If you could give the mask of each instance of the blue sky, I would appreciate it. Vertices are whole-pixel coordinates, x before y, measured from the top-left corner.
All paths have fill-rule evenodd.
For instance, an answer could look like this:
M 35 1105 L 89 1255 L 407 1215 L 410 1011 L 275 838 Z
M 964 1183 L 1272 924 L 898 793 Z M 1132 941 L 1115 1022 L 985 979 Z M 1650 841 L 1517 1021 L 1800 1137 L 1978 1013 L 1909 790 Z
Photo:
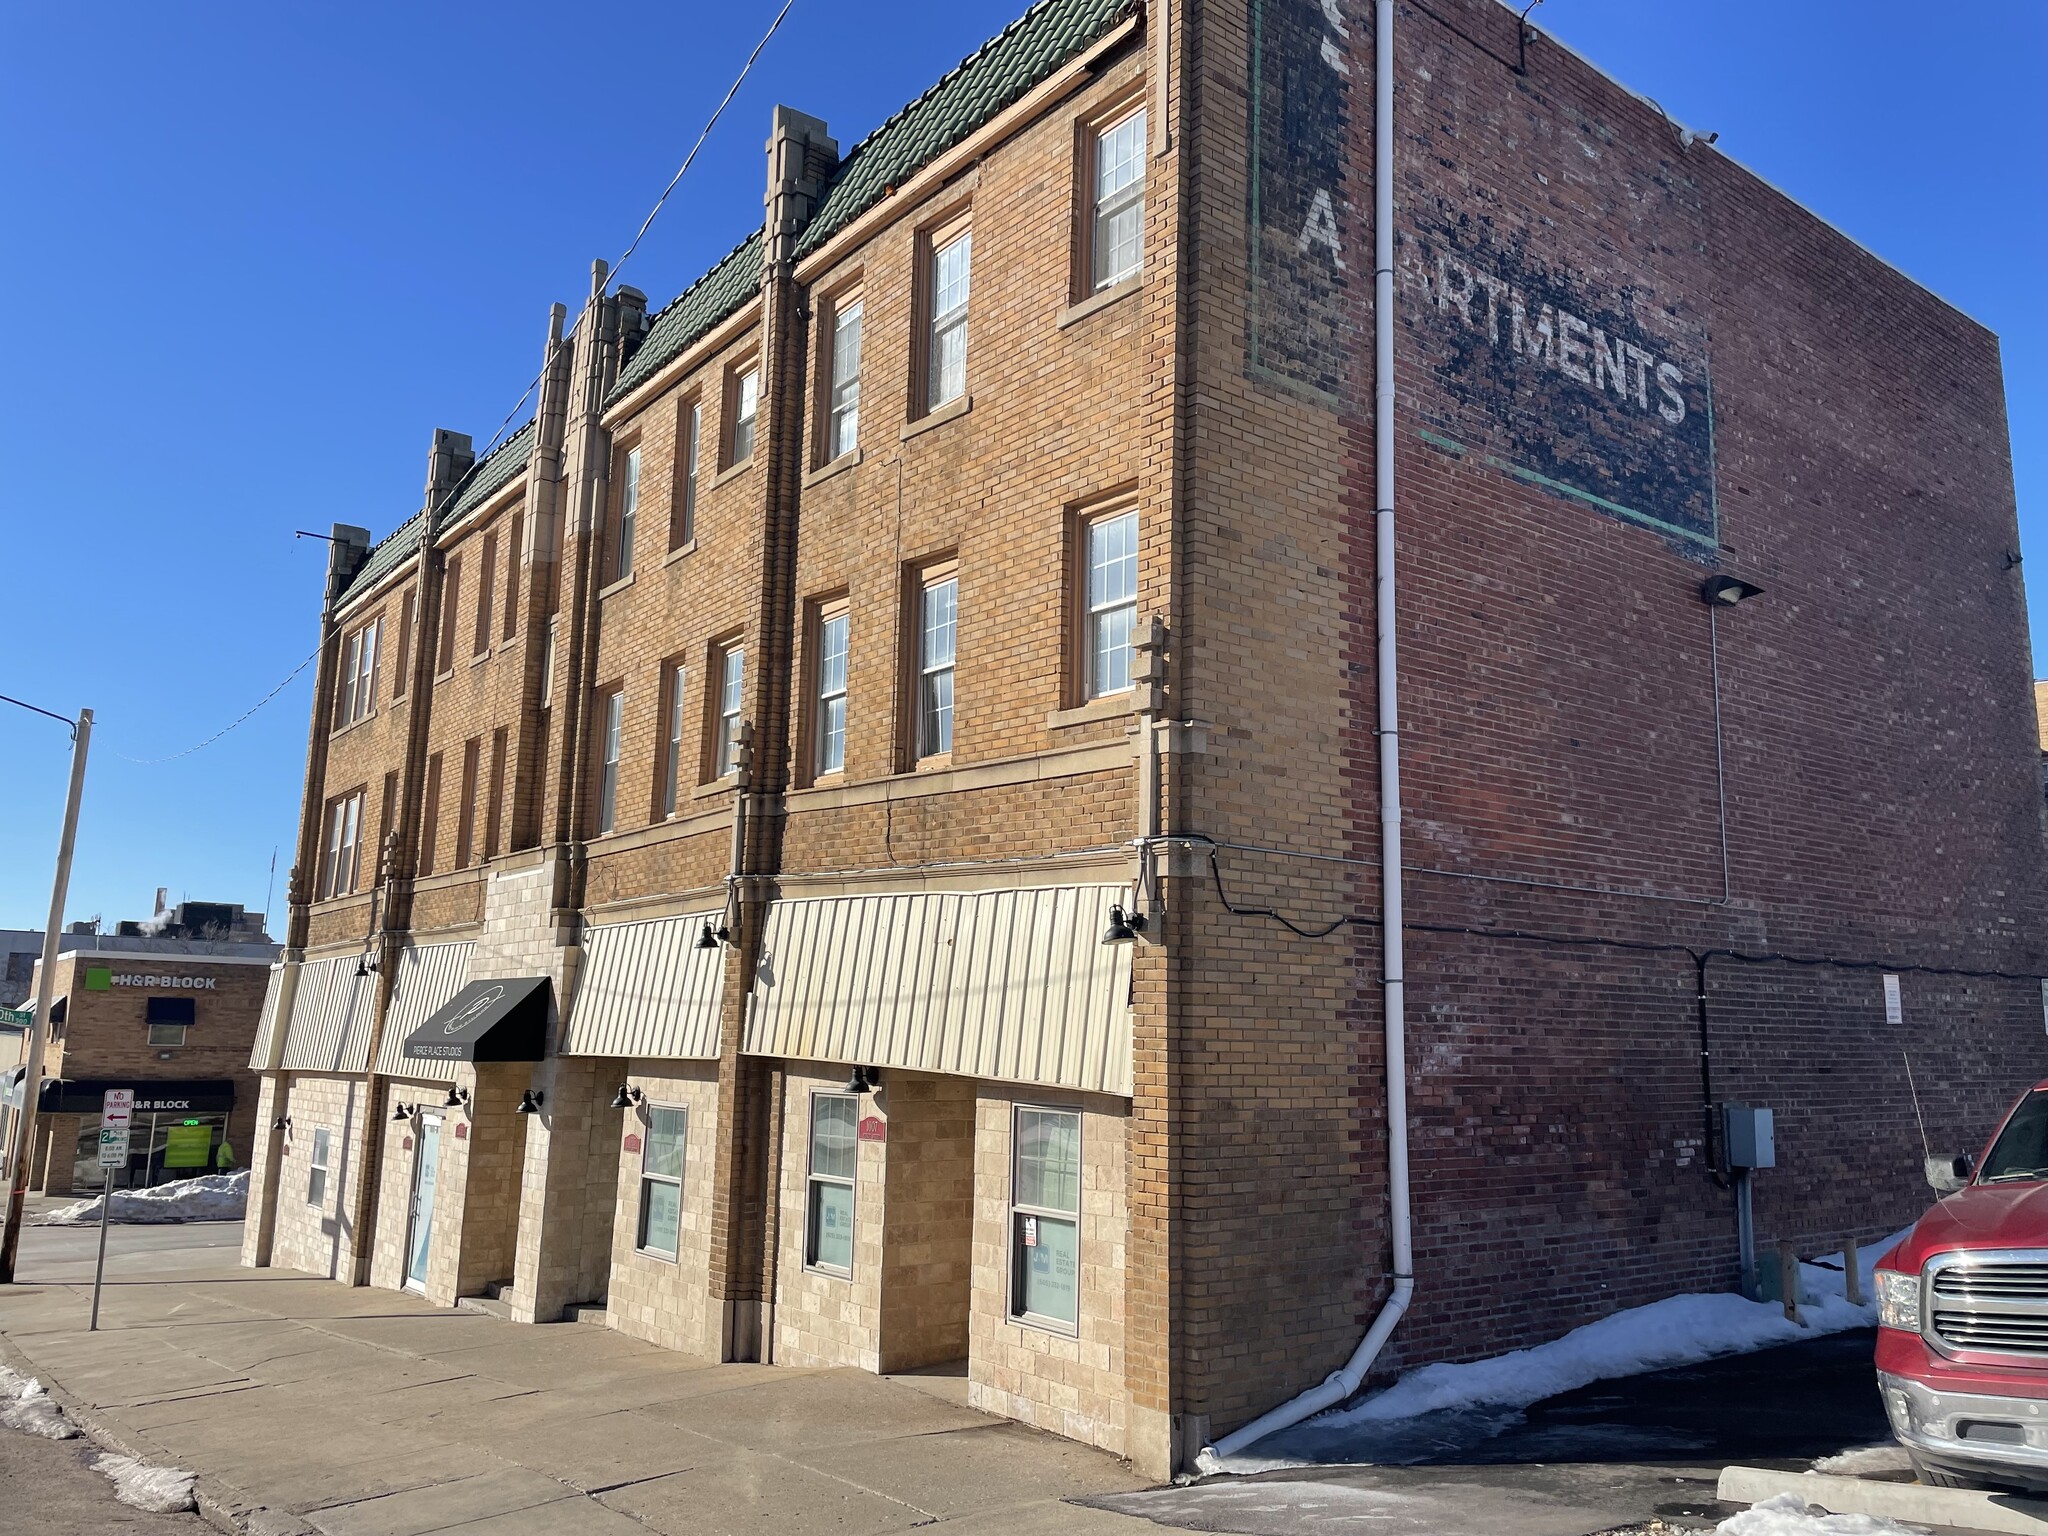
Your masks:
M 153 890 L 263 906 L 273 848 L 280 906 L 292 849 L 310 702 L 310 670 L 219 743 L 170 763 L 144 764 L 202 741 L 266 694 L 314 647 L 325 545 L 291 535 L 345 520 L 385 533 L 417 504 L 431 427 L 490 437 L 537 366 L 549 302 L 580 299 L 591 259 L 621 252 L 780 0 L 658 6 L 627 0 L 586 13 L 525 3 L 105 5 L 85 2 L 0 15 L 0 163 L 7 214 L 0 277 L 13 308 L 13 364 L 0 372 L 0 561 L 11 612 L 0 642 L 0 692 L 99 717 L 68 916 L 146 916 Z M 1713 4 L 1546 0 L 1532 20 L 1692 126 L 1721 133 L 1720 147 L 2002 335 L 2032 611 L 2048 615 L 2048 545 L 2036 538 L 2048 491 L 2048 324 L 2038 290 L 2048 226 L 2038 64 L 2048 53 L 2048 5 L 2012 0 L 1935 10 L 1898 0 L 1718 0 Z M 778 99 L 822 117 L 848 146 L 1012 18 L 1024 0 L 800 0 L 624 277 L 663 303 L 759 219 L 767 112 Z M 68 755 L 63 727 L 0 705 L 0 926 L 37 926 L 45 913 Z

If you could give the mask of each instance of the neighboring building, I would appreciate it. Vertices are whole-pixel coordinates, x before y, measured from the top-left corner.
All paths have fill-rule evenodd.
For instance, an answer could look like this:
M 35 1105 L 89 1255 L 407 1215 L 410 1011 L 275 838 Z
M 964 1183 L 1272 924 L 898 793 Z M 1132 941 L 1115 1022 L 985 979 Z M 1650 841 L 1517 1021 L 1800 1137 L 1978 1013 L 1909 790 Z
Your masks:
M 166 907 L 166 889 L 157 888 L 155 911 L 151 919 L 119 922 L 113 935 L 101 934 L 98 920 L 74 922 L 59 936 L 59 951 L 90 950 L 162 953 L 193 952 L 271 958 L 277 948 L 265 930 L 263 913 L 248 913 L 240 904 L 183 902 L 174 908 Z M 0 1008 L 19 1008 L 33 1002 L 32 975 L 43 948 L 42 930 L 0 930 Z
M 1047 0 L 843 156 L 821 122 L 778 108 L 769 141 L 767 222 L 662 311 L 597 279 L 573 330 L 553 311 L 537 418 L 479 461 L 459 433 L 435 433 L 423 509 L 383 541 L 335 530 L 288 941 L 255 1050 L 265 1100 L 245 1258 L 548 1320 L 597 1306 L 623 1332 L 711 1356 L 892 1371 L 963 1360 L 973 1403 L 1124 1454 L 1154 1474 L 1341 1365 L 1388 1290 L 1388 1154 L 1377 904 L 1370 11 L 1352 1 Z M 1996 339 L 1490 0 L 1442 0 L 1399 14 L 1396 463 L 1417 1297 L 1380 1370 L 1534 1343 L 1621 1306 L 1735 1281 L 1736 1216 L 1709 1126 L 1720 1099 L 1774 1107 L 1779 1166 L 1755 1178 L 1759 1235 L 1819 1251 L 1904 1224 L 1924 1203 L 1904 1050 L 1937 1145 L 1963 1144 L 2048 1057 L 2041 1024 L 2043 845 Z M 1702 602 L 1716 572 L 1765 589 L 1736 608 Z
M 248 1065 L 276 946 L 265 936 L 261 917 L 226 904 L 188 903 L 166 910 L 159 891 L 156 916 L 142 923 L 123 922 L 113 937 L 77 923 L 60 936 L 30 1172 L 31 1186 L 48 1194 L 65 1194 L 104 1187 L 96 1155 L 100 1104 L 107 1088 L 132 1087 L 137 1093 L 130 1166 L 115 1178 L 118 1187 L 142 1187 L 213 1170 L 222 1140 L 245 1163 L 251 1146 L 258 1082 Z M 12 1030 L 0 1035 L 0 1164 L 4 1161 L 26 1074 L 24 1033 Z M 31 968 L 28 1004 L 33 1005 L 35 970 Z

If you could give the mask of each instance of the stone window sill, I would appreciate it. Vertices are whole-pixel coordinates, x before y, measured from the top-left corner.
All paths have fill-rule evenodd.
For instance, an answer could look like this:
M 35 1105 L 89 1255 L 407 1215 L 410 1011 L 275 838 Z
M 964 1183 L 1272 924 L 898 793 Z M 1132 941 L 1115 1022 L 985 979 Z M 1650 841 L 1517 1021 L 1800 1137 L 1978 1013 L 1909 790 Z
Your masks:
M 598 596 L 601 601 L 614 595 L 632 586 L 636 578 L 636 573 L 626 576 L 600 589 Z
M 973 401 L 971 394 L 963 394 L 952 401 L 931 411 L 920 418 L 907 424 L 901 429 L 899 440 L 905 441 L 964 416 L 972 409 Z
M 1049 729 L 1059 729 L 1128 716 L 1136 711 L 1136 690 L 1127 690 L 1094 699 L 1076 707 L 1049 712 L 1045 723 Z
M 729 773 L 697 786 L 692 791 L 692 798 L 702 798 L 736 789 L 737 785 L 736 776 Z
M 1143 285 L 1143 277 L 1130 278 L 1069 305 L 1061 310 L 1056 320 L 1056 328 L 1065 329 L 1139 291 Z
M 754 461 L 751 457 L 737 462 L 717 474 L 709 483 L 705 490 L 715 490 L 729 483 L 745 473 L 753 467 Z
M 856 447 L 806 474 L 802 482 L 803 488 L 808 489 L 859 465 L 864 457 L 862 449 Z
M 697 540 L 693 538 L 669 552 L 664 560 L 664 565 L 670 565 L 697 551 Z

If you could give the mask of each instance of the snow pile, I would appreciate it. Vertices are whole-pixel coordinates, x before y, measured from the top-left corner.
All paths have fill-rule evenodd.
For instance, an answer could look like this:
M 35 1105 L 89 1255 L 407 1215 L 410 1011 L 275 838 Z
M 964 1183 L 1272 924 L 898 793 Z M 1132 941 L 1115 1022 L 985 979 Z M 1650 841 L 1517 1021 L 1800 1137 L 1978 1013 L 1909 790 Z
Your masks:
M 1808 1470 L 1812 1473 L 1865 1477 L 1889 1473 L 1910 1473 L 1912 1469 L 1910 1459 L 1904 1447 L 1893 1441 L 1849 1450 L 1816 1460 Z
M 144 1189 L 115 1191 L 109 1221 L 115 1223 L 146 1224 L 241 1220 L 245 1217 L 250 1173 L 244 1170 L 229 1174 L 212 1174 Z M 91 1225 L 100 1222 L 102 1196 L 47 1212 L 38 1225 Z
M 117 1500 L 148 1512 L 171 1513 L 189 1510 L 195 1507 L 193 1490 L 196 1474 L 180 1469 L 148 1466 L 131 1457 L 104 1452 L 95 1459 L 94 1468 L 112 1480 Z
M 1846 1298 L 1840 1254 L 1831 1263 L 1801 1263 L 1802 1324 L 1787 1320 L 1779 1303 L 1753 1302 L 1735 1293 L 1686 1294 L 1616 1313 L 1542 1345 L 1470 1363 L 1429 1365 L 1411 1371 L 1372 1397 L 1325 1411 L 1306 1423 L 1321 1431 L 1401 1421 L 1445 1410 L 1517 1410 L 1594 1382 L 1683 1366 L 1850 1329 L 1876 1326 L 1876 1304 L 1852 1305 Z M 1200 1472 L 1248 1474 L 1305 1464 L 1298 1459 L 1278 1461 L 1242 1454 L 1222 1458 L 1206 1448 L 1196 1462 Z M 1862 1253 L 1863 1296 L 1874 1296 L 1872 1273 L 1878 1260 L 1905 1236 L 1904 1232 Z
M 46 1393 L 39 1380 L 23 1376 L 4 1366 L 0 1366 L 0 1426 L 56 1440 L 75 1438 L 79 1432 Z
M 1901 1524 L 1889 1519 L 1861 1514 L 1830 1514 L 1817 1505 L 1809 1505 L 1796 1494 L 1786 1493 L 1770 1498 L 1720 1523 L 1716 1528 L 1717 1536 L 1928 1536 L 1927 1528 Z

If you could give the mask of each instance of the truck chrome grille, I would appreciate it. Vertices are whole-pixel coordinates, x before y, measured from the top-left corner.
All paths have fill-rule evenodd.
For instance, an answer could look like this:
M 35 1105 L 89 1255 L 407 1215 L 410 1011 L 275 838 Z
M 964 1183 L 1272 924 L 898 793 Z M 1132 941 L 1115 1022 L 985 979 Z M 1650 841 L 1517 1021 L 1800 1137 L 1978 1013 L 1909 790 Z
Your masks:
M 2028 1356 L 2048 1356 L 2048 1256 L 2008 1251 L 1973 1262 L 1967 1255 L 1939 1255 L 1930 1265 L 1927 1279 L 1928 1333 L 1930 1342 L 1946 1349 Z

